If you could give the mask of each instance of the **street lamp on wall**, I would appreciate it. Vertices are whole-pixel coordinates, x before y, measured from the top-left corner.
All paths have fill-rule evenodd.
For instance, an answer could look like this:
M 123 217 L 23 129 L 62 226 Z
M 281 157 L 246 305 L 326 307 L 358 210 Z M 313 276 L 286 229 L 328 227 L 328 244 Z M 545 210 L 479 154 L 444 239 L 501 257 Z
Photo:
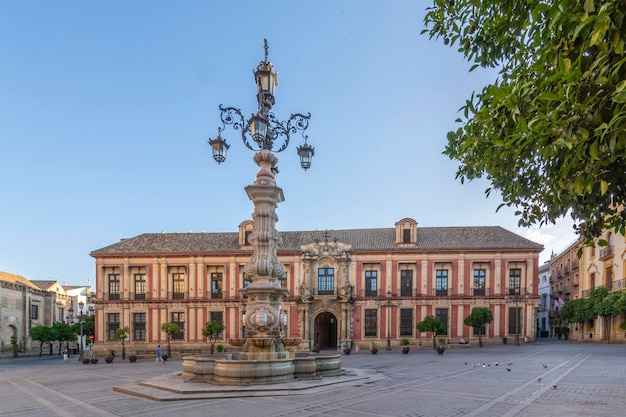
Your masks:
M 386 294 L 386 303 L 381 306 L 386 308 L 387 320 L 387 325 L 386 348 L 387 352 L 392 350 L 391 345 L 391 308 L 396 306 L 392 302 L 392 293 L 389 289 Z

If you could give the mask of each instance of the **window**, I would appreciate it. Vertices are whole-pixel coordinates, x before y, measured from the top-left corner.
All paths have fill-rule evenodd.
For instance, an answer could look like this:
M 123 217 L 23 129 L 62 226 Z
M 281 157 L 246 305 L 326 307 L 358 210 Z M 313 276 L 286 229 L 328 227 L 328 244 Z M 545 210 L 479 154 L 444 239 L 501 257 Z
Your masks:
M 373 270 L 365 271 L 365 296 L 377 296 L 377 271 Z
M 119 300 L 120 298 L 120 278 L 119 274 L 110 274 L 109 273 L 108 278 L 109 300 Z
M 183 312 L 172 312 L 171 315 L 171 323 L 173 323 L 177 324 L 179 328 L 179 332 L 174 334 L 172 334 L 171 339 L 174 340 L 184 340 L 185 317 Z
M 220 272 L 212 272 L 211 275 L 211 299 L 222 299 L 223 297 L 222 286 L 223 288 L 223 274 Z
M 409 229 L 405 229 L 401 232 L 403 232 L 403 243 L 407 244 L 410 243 L 411 243 L 411 230 Z
M 521 313 L 522 307 L 509 307 L 509 317 L 508 334 L 520 334 L 521 324 Z
M 485 296 L 485 279 L 486 273 L 485 269 L 474 269 L 473 292 L 474 296 Z
M 485 336 L 486 334 L 486 326 L 484 325 L 480 327 L 473 327 L 473 335 L 476 336 Z
M 400 296 L 412 296 L 413 276 L 413 270 L 401 270 L 400 275 Z
M 58 321 L 63 321 L 64 319 L 64 309 L 62 308 L 58 308 Z
M 118 313 L 109 313 L 108 315 L 107 313 L 108 335 L 108 340 L 115 340 L 115 335 L 116 331 L 120 328 L 120 314 Z
M 436 318 L 443 322 L 446 328 L 446 329 L 444 334 L 447 334 L 448 322 L 448 309 L 446 308 L 436 308 L 435 310 L 435 314 Z
M 591 273 L 590 276 L 590 288 L 593 289 L 595 288 L 595 273 Z
M 244 234 L 244 246 L 249 246 L 251 245 L 250 241 L 250 237 L 252 233 L 252 231 L 245 231 Z
M 252 281 L 251 276 L 248 275 L 244 272 L 243 272 L 245 269 L 245 265 L 240 265 L 240 271 L 242 271 L 242 284 L 243 288 L 246 288 Z
M 285 270 L 283 274 L 279 279 L 280 288 L 287 289 L 288 287 L 287 282 L 288 284 L 288 272 L 287 274 L 288 269 L 288 265 L 285 265 Z
M 413 309 L 400 309 L 400 336 L 413 336 Z
M 39 319 L 38 318 L 39 306 L 37 305 L 31 305 L 31 310 L 30 319 L 35 320 Z
M 318 295 L 334 295 L 334 268 L 318 268 Z
M 221 311 L 217 312 L 213 311 L 211 312 L 210 313 L 210 321 L 214 321 L 218 323 L 219 324 L 224 324 L 223 321 L 223 314 Z M 216 337 L 220 339 L 223 338 L 223 332 L 220 332 Z
M 176 272 L 172 273 L 173 287 L 173 299 L 185 299 L 185 273 Z
M 610 265 L 605 268 L 605 284 L 606 288 L 609 292 L 613 290 L 613 267 L 614 266 Z
M 133 313 L 133 340 L 142 341 L 146 340 L 146 313 Z
M 448 296 L 448 269 L 437 269 L 436 272 L 436 296 Z
M 377 330 L 378 326 L 377 319 L 377 309 L 365 309 L 364 313 L 365 317 L 364 326 L 365 324 L 364 335 L 367 336 L 377 336 Z
M 512 295 L 520 294 L 521 276 L 521 269 L 517 268 L 511 268 L 509 271 L 509 294 Z
M 136 300 L 144 300 L 146 297 L 146 283 L 145 274 L 135 274 L 134 277 L 134 290 L 135 296 L 134 296 Z

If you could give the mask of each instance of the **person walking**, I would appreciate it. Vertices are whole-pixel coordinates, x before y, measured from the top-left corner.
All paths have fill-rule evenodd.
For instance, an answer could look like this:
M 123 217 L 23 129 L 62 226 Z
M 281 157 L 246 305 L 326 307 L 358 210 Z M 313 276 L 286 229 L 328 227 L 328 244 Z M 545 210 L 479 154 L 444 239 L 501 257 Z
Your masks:
M 67 349 L 64 349 L 63 354 L 63 361 L 66 362 L 67 362 L 68 358 L 68 353 Z
M 156 351 L 156 362 L 158 363 L 159 361 L 164 363 L 163 359 L 162 358 L 162 349 L 160 345 L 158 345 Z

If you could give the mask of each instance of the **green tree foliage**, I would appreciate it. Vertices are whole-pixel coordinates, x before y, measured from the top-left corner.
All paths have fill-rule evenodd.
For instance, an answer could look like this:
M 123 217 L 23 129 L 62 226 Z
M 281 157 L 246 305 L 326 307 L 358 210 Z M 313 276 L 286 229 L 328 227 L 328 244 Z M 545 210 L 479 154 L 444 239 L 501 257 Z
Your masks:
M 73 326 L 63 322 L 55 322 L 52 326 L 52 340 L 59 341 L 59 355 L 61 354 L 62 348 L 63 343 L 68 342 L 71 340 L 75 340 L 77 334 L 74 330 Z
M 479 347 L 483 347 L 481 335 L 485 325 L 489 324 L 493 319 L 493 315 L 490 309 L 486 307 L 474 307 L 471 312 L 464 320 L 464 324 L 471 327 L 481 329 L 478 333 L 479 337 Z
M 603 318 L 605 332 L 605 336 L 607 343 L 610 343 L 610 331 L 612 327 L 613 319 L 626 311 L 626 293 L 624 290 L 616 292 L 608 293 L 606 289 L 602 288 L 602 295 L 595 294 L 595 311 L 597 315 Z
M 435 339 L 438 334 L 445 334 L 447 331 L 446 325 L 440 320 L 434 316 L 431 315 L 424 317 L 424 319 L 418 323 L 416 325 L 417 330 L 421 332 L 431 332 L 433 340 L 433 348 L 436 349 Z
M 122 359 L 126 359 L 126 352 L 125 341 L 128 337 L 130 332 L 130 329 L 127 325 L 126 327 L 122 327 L 117 329 L 115 333 L 114 337 L 116 340 L 120 340 L 122 344 Z
M 213 320 L 206 323 L 204 328 L 202 331 L 202 335 L 209 338 L 211 345 L 211 354 L 215 353 L 214 352 L 214 346 L 220 333 L 225 329 L 224 325 L 219 323 Z
M 593 0 L 433 0 L 433 5 L 426 10 L 424 33 L 457 48 L 472 65 L 470 71 L 478 67 L 498 68 L 499 74 L 493 82 L 471 96 L 462 108 L 461 127 L 449 133 L 444 155 L 460 162 L 456 177 L 462 181 L 485 177 L 491 182 L 487 195 L 494 189 L 502 193 L 503 205 L 516 207 L 520 226 L 552 223 L 568 213 L 579 222 L 579 232 L 589 243 L 603 231 L 611 228 L 624 235 L 626 216 L 622 208 L 626 194 L 626 56 L 623 51 L 626 28 L 624 0 L 603 1 Z
M 41 357 L 44 343 L 48 343 L 56 340 L 55 335 L 51 327 L 42 325 L 43 324 L 39 324 L 32 327 L 29 333 L 31 339 L 40 343 L 39 357 Z
M 161 328 L 161 330 L 167 334 L 167 339 L 168 349 L 167 353 L 168 357 L 171 357 L 171 347 L 170 342 L 172 335 L 177 334 L 180 330 L 178 324 L 174 323 L 162 323 Z
M 566 323 L 578 323 L 581 328 L 580 335 L 580 340 L 584 342 L 584 337 L 582 329 L 585 322 L 595 320 L 597 314 L 591 298 L 579 298 L 581 299 L 568 300 L 560 310 L 560 318 Z

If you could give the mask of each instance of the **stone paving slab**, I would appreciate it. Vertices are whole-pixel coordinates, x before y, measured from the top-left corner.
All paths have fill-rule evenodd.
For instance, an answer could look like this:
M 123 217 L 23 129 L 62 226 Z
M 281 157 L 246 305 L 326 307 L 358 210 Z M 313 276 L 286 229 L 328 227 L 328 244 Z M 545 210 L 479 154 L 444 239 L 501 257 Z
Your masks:
M 341 357 L 345 369 L 367 371 L 366 379 L 352 380 L 310 389 L 268 392 L 267 386 L 250 386 L 250 391 L 235 397 L 216 393 L 213 398 L 194 400 L 155 400 L 116 391 L 114 387 L 139 386 L 141 382 L 167 381 L 180 371 L 182 362 L 179 358 L 160 365 L 149 359 L 132 364 L 117 357 L 113 364 L 82 365 L 77 361 L 64 362 L 58 357 L 8 359 L 0 357 L 0 417 L 82 417 L 87 416 L 162 417 L 176 415 L 188 417 L 264 416 L 333 417 L 380 417 L 515 416 L 622 417 L 626 415 L 626 345 L 608 345 L 541 339 L 536 343 L 519 346 L 506 345 L 449 349 L 442 356 L 429 349 L 413 350 L 406 356 L 395 350 L 371 355 L 368 350 Z

